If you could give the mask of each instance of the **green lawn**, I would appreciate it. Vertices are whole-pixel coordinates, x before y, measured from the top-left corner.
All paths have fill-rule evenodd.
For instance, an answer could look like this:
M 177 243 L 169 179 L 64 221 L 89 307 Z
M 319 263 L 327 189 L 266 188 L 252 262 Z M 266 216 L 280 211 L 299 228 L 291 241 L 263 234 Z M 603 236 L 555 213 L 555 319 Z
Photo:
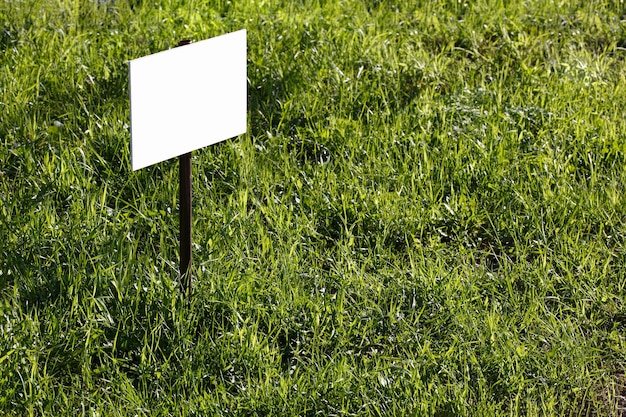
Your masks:
M 621 1 L 405 1 L 401 7 L 390 1 L 279 1 L 0 0 L 0 414 L 20 416 L 272 416 L 625 416 L 626 410 L 626 7 Z M 194 153 L 194 294 L 190 301 L 180 296 L 178 280 L 178 171 L 175 159 L 132 173 L 130 163 L 128 60 L 173 47 L 184 37 L 199 40 L 244 28 L 248 31 L 249 133 Z

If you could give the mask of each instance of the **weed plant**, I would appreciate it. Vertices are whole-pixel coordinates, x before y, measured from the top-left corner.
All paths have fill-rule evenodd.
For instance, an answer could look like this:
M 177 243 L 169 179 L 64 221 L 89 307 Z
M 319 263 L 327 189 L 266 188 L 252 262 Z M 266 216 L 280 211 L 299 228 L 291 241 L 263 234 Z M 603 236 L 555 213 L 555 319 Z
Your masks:
M 626 114 L 626 8 L 621 1 L 415 1 L 294 1 L 0 0 L 0 414 L 23 416 L 310 415 L 339 416 L 625 416 Z M 194 292 L 191 301 L 180 296 L 177 267 L 177 162 L 169 161 L 132 173 L 129 158 L 128 60 L 173 47 L 181 38 L 202 39 L 243 28 L 248 29 L 249 133 L 194 153 Z

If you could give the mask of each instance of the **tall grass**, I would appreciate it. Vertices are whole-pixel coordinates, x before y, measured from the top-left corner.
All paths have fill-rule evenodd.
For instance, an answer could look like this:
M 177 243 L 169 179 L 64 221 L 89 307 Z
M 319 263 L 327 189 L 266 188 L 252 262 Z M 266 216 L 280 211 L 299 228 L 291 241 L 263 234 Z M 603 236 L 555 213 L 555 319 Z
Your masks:
M 563 2 L 442 1 L 397 5 L 385 1 L 297 2 L 21 0 L 0 2 L 0 412 L 12 415 L 391 415 L 442 416 L 541 415 L 622 416 L 625 411 L 625 322 L 626 149 L 625 7 L 617 1 Z M 194 153 L 194 297 L 188 301 L 180 296 L 177 267 L 177 166 L 171 161 L 132 173 L 129 158 L 128 60 L 172 47 L 182 38 L 202 39 L 242 28 L 248 29 L 249 133 Z

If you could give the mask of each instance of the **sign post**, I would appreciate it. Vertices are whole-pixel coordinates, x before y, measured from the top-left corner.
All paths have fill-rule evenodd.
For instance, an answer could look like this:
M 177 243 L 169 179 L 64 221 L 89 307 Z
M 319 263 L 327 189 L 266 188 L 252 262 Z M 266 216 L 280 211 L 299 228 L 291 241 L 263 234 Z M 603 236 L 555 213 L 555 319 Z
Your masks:
M 180 268 L 181 283 L 183 290 L 187 295 L 191 295 L 191 289 L 192 275 L 191 271 L 192 257 L 192 175 L 191 152 L 179 156 L 179 217 L 180 239 L 179 246 Z
M 180 279 L 182 287 L 186 294 L 191 294 L 192 234 L 192 224 L 191 151 L 246 133 L 247 114 L 246 35 L 245 29 L 192 44 L 191 41 L 180 41 L 178 46 L 189 45 L 184 48 L 176 48 L 143 57 L 130 61 L 131 147 L 132 170 L 136 170 L 178 156 L 179 162 Z
M 191 152 L 179 155 L 179 229 L 180 233 L 179 240 L 180 275 L 182 290 L 187 296 L 191 296 L 192 284 L 192 274 L 191 270 L 192 258 L 192 169 Z M 176 47 L 179 47 L 191 44 L 191 40 L 181 40 Z

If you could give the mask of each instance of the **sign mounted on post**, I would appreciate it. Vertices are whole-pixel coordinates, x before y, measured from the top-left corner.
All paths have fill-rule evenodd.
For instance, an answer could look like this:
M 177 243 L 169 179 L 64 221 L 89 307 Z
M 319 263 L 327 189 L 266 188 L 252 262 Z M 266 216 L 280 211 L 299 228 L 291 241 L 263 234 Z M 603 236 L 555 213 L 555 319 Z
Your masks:
M 180 41 L 177 48 L 147 56 L 130 61 L 131 155 L 133 171 L 174 157 L 179 156 L 179 172 L 180 276 L 183 289 L 188 296 L 191 292 L 192 274 L 192 180 L 191 151 L 198 149 L 246 132 L 247 116 L 246 31 L 242 30 L 193 44 L 190 40 Z
M 136 59 L 130 61 L 131 152 L 132 169 L 137 170 L 148 166 L 236 136 L 246 132 L 247 116 L 246 30 L 235 32 Z

